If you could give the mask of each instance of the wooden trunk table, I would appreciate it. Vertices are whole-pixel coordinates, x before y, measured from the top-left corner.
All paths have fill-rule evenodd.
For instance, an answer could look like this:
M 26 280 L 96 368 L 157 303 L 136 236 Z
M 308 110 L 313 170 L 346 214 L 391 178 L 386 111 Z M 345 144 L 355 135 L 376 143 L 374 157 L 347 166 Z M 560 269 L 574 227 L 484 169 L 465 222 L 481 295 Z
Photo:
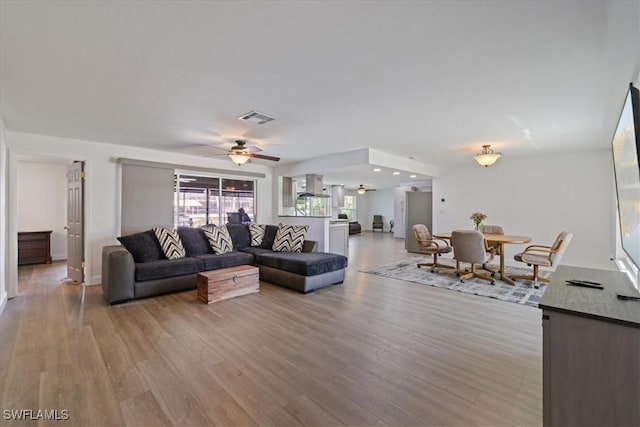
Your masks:
M 240 296 L 259 292 L 259 268 L 247 265 L 238 266 L 203 272 L 197 275 L 197 298 L 208 304 Z

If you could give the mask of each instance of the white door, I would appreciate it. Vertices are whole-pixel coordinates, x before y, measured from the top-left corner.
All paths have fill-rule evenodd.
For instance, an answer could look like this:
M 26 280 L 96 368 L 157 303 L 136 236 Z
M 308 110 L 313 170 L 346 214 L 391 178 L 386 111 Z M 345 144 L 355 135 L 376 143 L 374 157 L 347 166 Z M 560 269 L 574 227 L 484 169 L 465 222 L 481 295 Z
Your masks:
M 67 167 L 67 243 L 68 249 L 67 270 L 67 277 L 78 283 L 84 282 L 84 216 L 83 201 L 84 181 L 84 162 L 75 162 Z

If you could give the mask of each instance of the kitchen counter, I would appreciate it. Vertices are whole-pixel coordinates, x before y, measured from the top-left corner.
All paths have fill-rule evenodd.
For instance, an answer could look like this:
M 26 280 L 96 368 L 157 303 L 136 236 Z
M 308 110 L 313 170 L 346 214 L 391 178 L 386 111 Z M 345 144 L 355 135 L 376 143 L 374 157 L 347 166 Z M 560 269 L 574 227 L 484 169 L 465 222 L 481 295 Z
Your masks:
M 295 215 L 278 215 L 278 217 L 297 218 L 332 218 L 329 216 L 313 216 Z

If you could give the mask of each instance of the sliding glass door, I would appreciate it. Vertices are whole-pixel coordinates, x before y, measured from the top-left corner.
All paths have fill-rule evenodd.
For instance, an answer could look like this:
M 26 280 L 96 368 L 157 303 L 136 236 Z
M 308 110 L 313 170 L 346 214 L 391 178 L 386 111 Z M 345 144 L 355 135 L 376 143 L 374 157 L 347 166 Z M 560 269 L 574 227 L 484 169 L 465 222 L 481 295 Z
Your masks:
M 224 211 L 224 220 L 230 222 L 239 222 L 232 215 L 238 212 L 242 208 L 249 217 L 251 221 L 255 221 L 254 202 L 255 198 L 254 185 L 254 181 L 239 180 L 233 179 L 222 179 L 222 186 L 221 190 L 222 198 L 222 204 Z
M 255 221 L 255 181 L 176 174 L 175 179 L 174 217 L 176 226 L 200 227 L 206 224 L 220 225 L 229 222 L 238 222 L 230 220 L 242 208 L 248 215 L 251 221 Z

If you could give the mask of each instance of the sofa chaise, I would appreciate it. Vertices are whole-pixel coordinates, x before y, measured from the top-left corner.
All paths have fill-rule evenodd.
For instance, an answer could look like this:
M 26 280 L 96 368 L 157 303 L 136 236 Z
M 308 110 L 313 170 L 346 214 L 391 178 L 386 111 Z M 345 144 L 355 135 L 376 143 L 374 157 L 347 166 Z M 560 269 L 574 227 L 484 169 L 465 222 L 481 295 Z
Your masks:
M 247 224 L 228 224 L 227 228 L 233 243 L 233 251 L 225 253 L 214 253 L 203 231 L 199 228 L 179 227 L 177 231 L 187 255 L 178 259 L 166 259 L 153 231 L 149 231 L 119 238 L 123 245 L 104 246 L 102 253 L 102 287 L 106 300 L 111 304 L 123 303 L 130 300 L 186 290 L 195 289 L 197 274 L 201 272 L 242 265 L 254 265 L 259 268 L 260 279 L 278 285 L 304 293 L 343 282 L 348 258 L 337 254 L 313 252 L 316 242 L 305 241 L 301 252 L 278 252 L 271 250 L 279 226 L 267 225 L 260 246 L 251 246 L 251 237 Z

